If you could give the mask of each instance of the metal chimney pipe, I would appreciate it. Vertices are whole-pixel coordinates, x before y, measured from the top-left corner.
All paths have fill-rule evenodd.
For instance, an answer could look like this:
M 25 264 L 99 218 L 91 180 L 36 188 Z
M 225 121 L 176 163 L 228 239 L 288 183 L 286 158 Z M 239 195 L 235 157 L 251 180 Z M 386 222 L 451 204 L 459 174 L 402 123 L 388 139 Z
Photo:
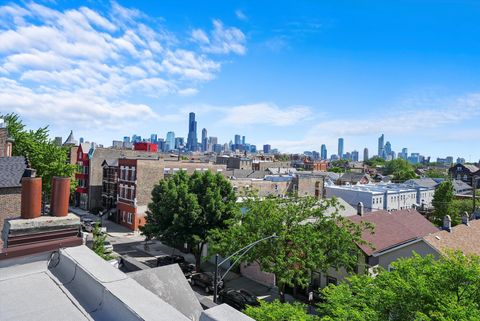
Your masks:
M 53 216 L 61 217 L 62 216 L 67 216 L 68 212 L 69 199 L 70 193 L 70 177 L 59 177 L 57 176 L 52 178 L 52 190 L 50 211 Z
M 362 202 L 359 202 L 357 205 L 357 215 L 362 216 L 364 216 L 364 206 Z
M 21 219 L 31 219 L 35 218 L 40 217 L 41 213 L 42 195 L 42 179 L 39 177 L 24 177 L 21 181 L 22 188 L 21 189 Z
M 448 215 L 446 215 L 443 220 L 443 224 L 442 229 L 443 230 L 450 232 L 451 232 L 452 228 L 451 223 L 451 217 Z

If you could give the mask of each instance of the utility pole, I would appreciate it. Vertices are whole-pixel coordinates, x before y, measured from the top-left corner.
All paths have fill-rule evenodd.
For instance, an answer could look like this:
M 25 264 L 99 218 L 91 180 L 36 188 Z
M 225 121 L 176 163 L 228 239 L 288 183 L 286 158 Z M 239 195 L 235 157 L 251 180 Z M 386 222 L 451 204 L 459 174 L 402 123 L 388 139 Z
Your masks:
M 475 215 L 476 211 L 476 191 L 477 181 L 479 177 L 475 176 L 472 177 L 472 182 L 473 200 L 473 207 L 472 214 Z

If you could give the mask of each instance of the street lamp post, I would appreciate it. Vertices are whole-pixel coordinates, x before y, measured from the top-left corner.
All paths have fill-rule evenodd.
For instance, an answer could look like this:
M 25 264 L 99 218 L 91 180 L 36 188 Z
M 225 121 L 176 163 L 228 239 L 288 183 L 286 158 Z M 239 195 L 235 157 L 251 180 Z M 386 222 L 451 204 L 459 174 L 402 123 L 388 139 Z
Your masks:
M 215 256 L 215 261 L 214 284 L 214 292 L 213 301 L 217 304 L 218 288 L 218 282 L 223 280 L 228 273 L 237 262 L 239 262 L 240 258 L 243 256 L 252 248 L 257 244 L 268 239 L 274 238 L 278 238 L 275 232 L 274 234 L 256 241 L 240 249 L 223 260 L 222 262 L 218 263 L 219 256 L 217 253 Z M 219 270 L 219 266 L 223 265 L 226 262 L 231 258 L 240 253 L 241 253 L 236 259 L 230 266 L 220 279 L 218 278 Z

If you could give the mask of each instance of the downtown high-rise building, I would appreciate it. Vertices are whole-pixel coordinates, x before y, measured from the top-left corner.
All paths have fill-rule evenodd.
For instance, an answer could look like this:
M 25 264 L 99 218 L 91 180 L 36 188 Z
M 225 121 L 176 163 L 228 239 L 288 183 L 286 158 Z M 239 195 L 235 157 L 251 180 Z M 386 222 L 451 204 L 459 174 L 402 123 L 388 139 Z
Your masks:
M 183 149 L 185 147 L 184 144 L 184 137 L 175 137 L 175 149 Z
M 239 145 L 241 145 L 241 136 L 237 134 L 237 135 L 234 136 L 234 144 L 238 146 Z
M 343 158 L 344 148 L 344 140 L 343 138 L 339 138 L 338 141 L 338 155 L 339 159 L 342 159 Z
M 242 136 L 242 139 L 241 144 L 244 145 L 246 144 L 246 140 L 245 136 Z
M 359 152 L 356 150 L 355 150 L 351 152 L 351 160 L 357 162 L 359 161 Z
M 385 157 L 384 142 L 384 134 L 382 134 L 378 139 L 378 156 L 382 158 L 387 158 Z
M 367 161 L 369 158 L 369 152 L 368 148 L 364 148 L 363 155 L 363 161 Z
M 263 145 L 263 150 L 264 154 L 270 154 L 271 152 L 271 146 L 270 144 L 267 144 Z
M 196 151 L 197 149 L 197 123 L 195 120 L 195 113 L 191 112 L 190 114 L 189 112 L 189 127 L 187 139 L 187 150 L 192 151 Z
M 327 149 L 325 144 L 322 144 L 321 147 L 320 156 L 321 160 L 326 160 L 327 158 Z
M 208 139 L 207 136 L 207 129 L 205 128 L 202 129 L 201 146 L 201 151 L 203 152 L 207 151 Z
M 168 151 L 175 149 L 175 134 L 173 131 L 169 131 L 166 136 L 165 144 L 166 142 L 165 150 Z
M 156 144 L 157 142 L 158 137 L 157 134 L 151 134 L 150 138 L 150 142 Z

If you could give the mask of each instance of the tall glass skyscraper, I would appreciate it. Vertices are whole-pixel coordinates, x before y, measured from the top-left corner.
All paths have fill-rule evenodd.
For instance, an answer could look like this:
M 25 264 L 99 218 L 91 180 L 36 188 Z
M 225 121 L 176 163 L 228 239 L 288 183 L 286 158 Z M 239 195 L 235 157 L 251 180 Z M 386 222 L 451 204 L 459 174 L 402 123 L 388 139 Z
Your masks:
M 344 148 L 344 140 L 343 138 L 339 138 L 338 141 L 338 155 L 341 160 L 343 158 Z
M 384 145 L 384 134 L 382 134 L 378 139 L 378 156 L 384 158 L 385 158 Z
M 202 130 L 202 134 L 201 147 L 203 148 L 201 148 L 203 152 L 207 151 L 207 130 L 208 129 L 204 128 Z
M 368 148 L 364 148 L 363 155 L 363 161 L 367 161 L 369 158 L 369 152 Z
M 186 146 L 189 151 L 196 151 L 197 149 L 197 123 L 195 120 L 195 113 L 191 112 L 189 115 L 189 129 L 187 139 L 187 146 Z
M 166 136 L 166 141 L 165 141 L 168 146 L 166 149 L 166 151 L 169 151 L 175 149 L 175 133 L 171 131 L 169 131 Z
M 321 152 L 320 154 L 321 160 L 326 160 L 327 158 L 327 151 L 326 146 L 327 145 L 323 144 L 321 146 Z

